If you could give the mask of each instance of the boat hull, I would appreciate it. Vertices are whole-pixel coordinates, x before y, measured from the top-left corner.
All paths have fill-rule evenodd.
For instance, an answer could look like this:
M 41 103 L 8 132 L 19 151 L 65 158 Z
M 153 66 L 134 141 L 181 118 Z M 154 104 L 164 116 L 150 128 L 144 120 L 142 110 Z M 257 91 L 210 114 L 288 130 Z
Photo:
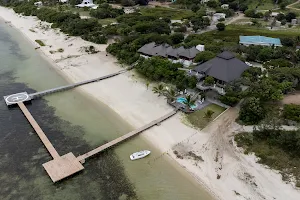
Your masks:
M 137 152 L 130 155 L 130 159 L 133 160 L 135 160 L 143 158 L 147 156 L 152 152 L 148 150 L 142 150 L 144 151 Z

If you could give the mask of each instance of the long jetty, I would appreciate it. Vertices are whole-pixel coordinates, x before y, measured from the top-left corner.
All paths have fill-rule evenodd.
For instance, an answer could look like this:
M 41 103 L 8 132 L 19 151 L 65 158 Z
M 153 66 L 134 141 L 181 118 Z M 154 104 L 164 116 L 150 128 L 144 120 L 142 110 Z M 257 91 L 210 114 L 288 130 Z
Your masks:
M 35 131 L 46 148 L 50 154 L 53 158 L 54 159 L 59 158 L 60 156 L 47 137 L 36 121 L 26 107 L 23 102 L 19 102 L 18 105 L 25 116 Z
M 165 120 L 176 114 L 178 110 L 176 109 L 161 117 L 143 126 L 120 137 L 113 140 L 90 151 L 84 154 L 77 157 L 76 158 L 72 152 L 70 152 L 64 155 L 60 156 L 41 128 L 36 121 L 24 104 L 32 99 L 48 94 L 63 91 L 77 87 L 86 84 L 102 80 L 113 77 L 132 69 L 134 65 L 129 68 L 122 70 L 118 72 L 97 78 L 80 82 L 43 91 L 30 94 L 23 92 L 10 95 L 4 97 L 7 106 L 15 105 L 17 104 L 37 134 L 49 153 L 53 159 L 43 164 L 44 168 L 53 182 L 57 182 L 78 172 L 84 169 L 82 163 L 84 163 L 86 159 L 120 143 L 148 129 L 156 125 L 158 125 Z
M 122 142 L 144 131 L 154 126 L 154 125 L 158 125 L 165 120 L 169 118 L 177 113 L 177 110 L 173 110 L 173 111 L 151 122 L 137 129 L 126 134 L 107 143 L 94 149 L 93 150 L 86 153 L 77 157 L 78 160 L 82 163 L 84 163 L 86 159 L 105 150 Z
M 100 81 L 101 80 L 107 79 L 118 75 L 123 73 L 127 71 L 127 69 L 123 69 L 125 70 L 118 71 L 118 72 L 107 75 L 100 77 L 84 81 L 83 81 L 76 83 L 64 86 L 62 86 L 50 89 L 43 91 L 30 94 L 29 95 L 31 99 L 34 99 L 45 95 L 54 93 L 64 91 L 75 88 L 76 87 L 87 84 Z

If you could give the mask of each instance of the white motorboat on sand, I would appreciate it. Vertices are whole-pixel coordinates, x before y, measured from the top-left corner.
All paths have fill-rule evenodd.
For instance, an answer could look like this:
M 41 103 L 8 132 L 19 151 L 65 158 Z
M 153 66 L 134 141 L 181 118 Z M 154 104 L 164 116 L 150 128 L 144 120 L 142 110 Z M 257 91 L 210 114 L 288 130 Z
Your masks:
M 143 158 L 147 156 L 152 152 L 148 150 L 144 150 L 142 151 L 136 152 L 130 155 L 130 159 L 133 160 L 135 160 Z

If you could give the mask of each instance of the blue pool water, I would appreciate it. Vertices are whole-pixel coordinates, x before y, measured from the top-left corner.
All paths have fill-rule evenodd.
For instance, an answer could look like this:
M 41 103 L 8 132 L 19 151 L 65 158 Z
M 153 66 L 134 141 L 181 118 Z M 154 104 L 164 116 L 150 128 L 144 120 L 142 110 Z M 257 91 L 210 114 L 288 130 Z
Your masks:
M 179 99 L 178 97 L 176 101 L 179 103 L 185 104 L 183 103 L 186 102 L 186 98 L 184 97 L 179 97 Z M 194 105 L 190 107 L 193 109 L 195 109 L 197 106 L 198 105 Z

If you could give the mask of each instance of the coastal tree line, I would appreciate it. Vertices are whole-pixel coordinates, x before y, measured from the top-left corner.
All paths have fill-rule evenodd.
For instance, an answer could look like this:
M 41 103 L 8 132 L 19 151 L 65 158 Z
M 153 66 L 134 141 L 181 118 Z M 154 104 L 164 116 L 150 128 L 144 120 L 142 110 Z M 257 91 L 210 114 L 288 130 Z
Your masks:
M 14 4 L 14 12 L 28 16 L 37 16 L 40 20 L 52 23 L 52 28 L 59 28 L 63 32 L 71 36 L 79 36 L 88 41 L 93 42 L 99 44 L 103 44 L 107 42 L 107 38 L 103 30 L 102 26 L 97 19 L 92 18 L 88 19 L 81 19 L 78 13 L 74 13 L 70 11 L 59 11 L 50 7 L 43 7 L 39 8 L 39 9 L 30 2 L 23 2 Z

